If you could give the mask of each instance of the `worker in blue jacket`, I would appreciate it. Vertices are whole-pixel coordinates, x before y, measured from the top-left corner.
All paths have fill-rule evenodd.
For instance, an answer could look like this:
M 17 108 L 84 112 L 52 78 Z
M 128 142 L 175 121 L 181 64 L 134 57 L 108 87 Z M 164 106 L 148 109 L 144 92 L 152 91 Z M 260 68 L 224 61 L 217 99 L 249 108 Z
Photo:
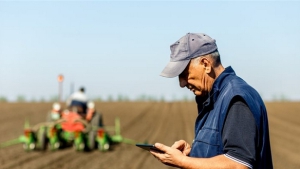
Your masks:
M 221 63 L 220 55 L 217 48 L 216 41 L 206 34 L 200 33 L 188 33 L 170 46 L 171 52 L 170 61 L 160 75 L 169 78 L 178 76 L 181 87 L 186 87 L 195 94 L 198 108 L 198 116 L 195 122 L 195 136 L 192 145 L 183 140 L 176 141 L 171 147 L 156 142 L 155 146 L 163 152 L 151 151 L 152 154 L 163 163 L 170 166 L 187 169 L 260 169 L 273 169 L 271 153 L 269 134 L 267 112 L 263 101 L 257 91 L 235 74 L 234 70 L 230 67 L 224 68 Z

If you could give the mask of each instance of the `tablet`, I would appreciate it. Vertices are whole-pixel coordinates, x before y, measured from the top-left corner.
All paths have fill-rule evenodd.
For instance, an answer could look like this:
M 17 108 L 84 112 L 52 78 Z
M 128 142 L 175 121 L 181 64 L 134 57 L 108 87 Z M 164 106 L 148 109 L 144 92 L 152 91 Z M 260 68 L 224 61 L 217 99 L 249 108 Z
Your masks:
M 157 152 L 164 153 L 164 152 L 156 148 L 154 145 L 150 144 L 137 144 L 135 145 L 143 149 L 148 151 L 152 150 Z

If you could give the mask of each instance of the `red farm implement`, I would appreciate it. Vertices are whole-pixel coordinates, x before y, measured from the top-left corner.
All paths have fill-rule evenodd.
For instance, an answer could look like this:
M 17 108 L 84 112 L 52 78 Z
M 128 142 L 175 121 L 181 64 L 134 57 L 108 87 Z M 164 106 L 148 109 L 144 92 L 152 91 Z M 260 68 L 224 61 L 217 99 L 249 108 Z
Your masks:
M 75 112 L 70 111 L 66 110 L 62 114 L 61 118 L 57 120 L 53 121 L 40 123 L 31 127 L 27 121 L 25 123 L 23 135 L 16 139 L 5 142 L 0 144 L 0 147 L 6 147 L 11 145 L 16 144 L 22 143 L 25 151 L 40 150 L 46 150 L 48 149 L 54 151 L 63 148 L 69 147 L 73 147 L 77 151 L 91 151 L 97 149 L 101 151 L 108 151 L 112 144 L 121 143 L 135 144 L 136 142 L 132 140 L 123 138 L 120 133 L 120 121 L 117 117 L 115 120 L 115 126 L 103 126 L 99 125 L 100 119 L 101 118 L 100 114 L 96 113 L 90 123 Z

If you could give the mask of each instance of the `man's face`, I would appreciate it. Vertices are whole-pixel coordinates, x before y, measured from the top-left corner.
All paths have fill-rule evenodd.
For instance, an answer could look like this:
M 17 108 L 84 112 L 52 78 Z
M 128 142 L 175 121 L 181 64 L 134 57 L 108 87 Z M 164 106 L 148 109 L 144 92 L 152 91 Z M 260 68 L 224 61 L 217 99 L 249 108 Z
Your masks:
M 186 87 L 191 91 L 197 96 L 206 96 L 209 91 L 211 87 L 212 86 L 207 86 L 210 84 L 207 84 L 209 78 L 206 72 L 205 71 L 205 66 L 202 64 L 195 64 L 193 60 L 192 59 L 185 69 L 179 76 L 179 80 L 181 88 Z

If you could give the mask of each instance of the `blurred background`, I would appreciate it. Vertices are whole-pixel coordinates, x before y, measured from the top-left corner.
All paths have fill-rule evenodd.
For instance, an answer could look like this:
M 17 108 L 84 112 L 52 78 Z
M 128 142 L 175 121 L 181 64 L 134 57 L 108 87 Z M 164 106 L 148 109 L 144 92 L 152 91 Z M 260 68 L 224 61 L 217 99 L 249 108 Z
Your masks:
M 170 59 L 170 45 L 189 32 L 207 34 L 216 40 L 224 67 L 232 66 L 236 73 L 257 90 L 265 101 L 268 112 L 273 162 L 276 169 L 293 169 L 300 168 L 300 118 L 299 114 L 300 108 L 300 66 L 300 47 L 300 1 L 168 1 L 60 1 L 0 1 L 0 150 L 0 169 L 68 169 L 95 168 L 124 169 L 172 168 L 163 165 L 145 151 L 129 144 L 119 144 L 111 151 L 104 153 L 98 151 L 86 152 L 77 152 L 72 149 L 65 149 L 57 151 L 42 151 L 25 152 L 20 144 L 14 144 L 2 147 L 3 143 L 13 141 L 23 134 L 24 126 L 38 124 L 44 121 L 54 102 L 60 102 L 65 109 L 65 102 L 69 95 L 81 87 L 85 87 L 88 98 L 94 101 L 96 108 L 103 116 L 105 125 L 114 125 L 115 118 L 120 117 L 122 136 L 127 138 L 150 143 L 160 142 L 170 145 L 176 140 L 184 139 L 192 143 L 194 123 L 197 113 L 193 94 L 189 90 L 180 88 L 177 78 L 164 78 L 159 75 Z
M 62 98 L 66 99 L 72 92 L 84 86 L 89 97 L 98 100 L 165 100 L 169 101 L 186 99 L 193 100 L 193 94 L 187 90 L 180 89 L 177 78 L 164 78 L 159 75 L 169 60 L 170 52 L 169 46 L 188 32 L 205 33 L 216 40 L 224 67 L 232 66 L 238 75 L 259 91 L 264 100 L 272 101 L 277 100 L 300 100 L 299 77 L 300 50 L 298 46 L 300 42 L 299 1 L 249 1 L 245 2 L 227 1 L 121 1 L 0 1 L 0 94 L 1 100 L 10 102 L 21 101 L 49 101 L 56 100 L 59 96 L 57 78 L 61 73 L 64 77 L 62 88 Z

